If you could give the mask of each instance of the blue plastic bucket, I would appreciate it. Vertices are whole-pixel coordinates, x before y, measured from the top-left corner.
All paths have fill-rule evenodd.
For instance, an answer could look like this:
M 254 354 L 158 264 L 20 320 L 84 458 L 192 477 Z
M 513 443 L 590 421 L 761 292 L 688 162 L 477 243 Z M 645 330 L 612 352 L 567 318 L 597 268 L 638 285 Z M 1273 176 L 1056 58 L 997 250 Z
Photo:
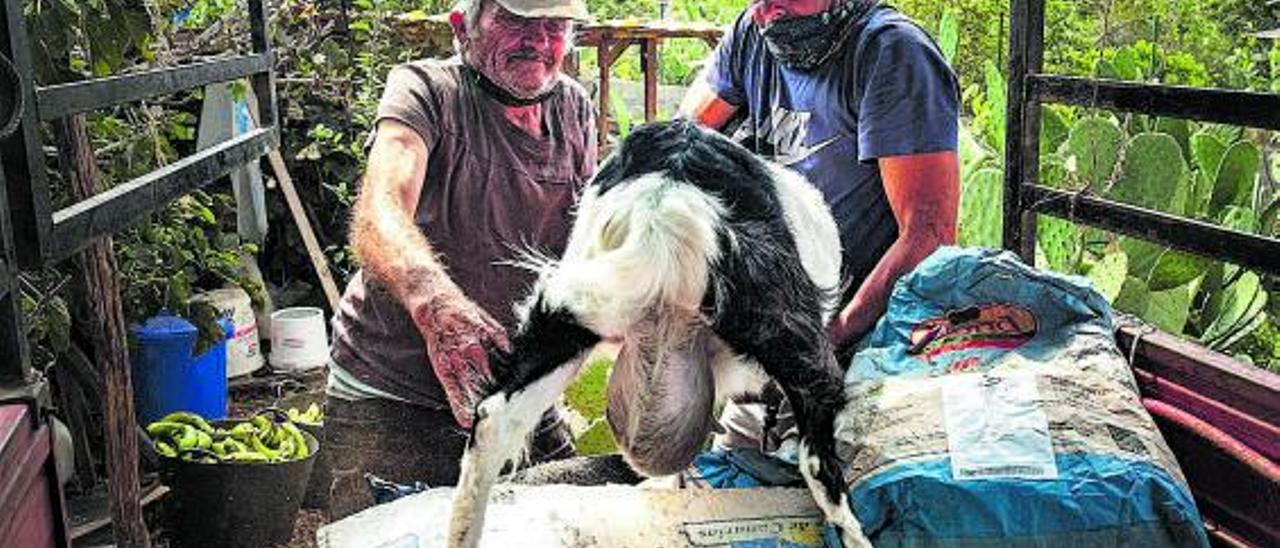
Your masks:
M 148 319 L 142 326 L 133 326 L 132 331 L 137 343 L 131 358 L 136 412 L 140 424 L 148 424 L 174 411 L 189 411 L 210 419 L 226 418 L 228 407 L 226 365 L 227 353 L 225 339 L 198 356 L 192 355 L 197 337 L 197 327 L 182 318 L 162 311 L 158 315 Z M 219 322 L 224 328 L 228 337 L 234 332 L 230 320 L 223 319 Z

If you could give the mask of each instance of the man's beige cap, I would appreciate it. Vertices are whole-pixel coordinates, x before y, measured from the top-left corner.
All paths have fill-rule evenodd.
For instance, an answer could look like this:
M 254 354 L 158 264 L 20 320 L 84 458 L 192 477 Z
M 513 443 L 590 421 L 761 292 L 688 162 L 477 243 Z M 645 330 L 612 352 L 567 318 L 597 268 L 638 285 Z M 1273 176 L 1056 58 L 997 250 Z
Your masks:
M 530 18 L 564 18 L 585 21 L 589 20 L 588 8 L 584 0 L 493 0 L 513 14 Z

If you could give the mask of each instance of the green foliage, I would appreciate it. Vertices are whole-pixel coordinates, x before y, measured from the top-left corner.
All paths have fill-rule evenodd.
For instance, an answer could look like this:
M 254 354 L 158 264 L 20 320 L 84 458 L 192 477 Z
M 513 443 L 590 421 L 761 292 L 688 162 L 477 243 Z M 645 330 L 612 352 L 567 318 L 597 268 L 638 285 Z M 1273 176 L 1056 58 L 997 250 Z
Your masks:
M 122 281 L 121 296 L 127 324 L 139 323 L 164 308 L 193 321 L 201 331 L 197 351 L 223 338 L 213 310 L 187 304 L 196 292 L 227 286 L 243 287 L 256 304 L 261 304 L 265 289 L 244 275 L 241 269 L 241 256 L 256 253 L 256 246 L 241 243 L 234 229 L 234 199 L 228 194 L 211 195 L 198 191 L 181 198 L 155 214 L 151 222 L 126 232 L 117 238 L 117 259 Z
M 33 64 L 38 82 L 58 83 L 82 77 L 103 77 L 119 71 L 136 58 L 148 59 L 154 56 L 152 46 L 151 23 L 139 0 L 97 0 L 82 2 L 67 0 L 38 1 L 25 0 L 23 4 L 33 44 Z
M 957 12 L 953 9 L 949 9 L 943 13 L 939 25 L 937 36 L 937 41 L 944 56 L 949 62 L 954 62 L 959 40 L 959 22 L 957 16 Z
M 1138 115 L 1116 114 L 1076 108 L 1056 107 L 1042 111 L 1040 183 L 1053 187 L 1074 190 L 1253 233 L 1280 229 L 1280 189 L 1266 170 L 1280 161 L 1267 151 L 1280 149 L 1280 139 L 1266 132 L 1248 132 L 1236 127 Z M 1266 367 L 1273 367 L 1278 345 L 1258 334 L 1279 332 L 1272 311 L 1269 286 L 1255 273 L 1133 238 L 1118 236 L 1041 216 L 1037 232 L 1037 264 L 1061 272 L 1086 275 L 1115 306 L 1169 332 L 1180 334 Z M 959 240 L 960 245 L 998 245 L 999 204 L 1004 119 L 1002 78 L 985 59 L 982 81 L 965 85 L 964 103 L 973 113 L 960 127 L 962 189 Z M 1247 63 L 1211 73 L 1204 67 L 1217 65 L 1200 50 L 1174 51 L 1168 44 L 1182 40 L 1199 43 L 1195 33 L 1164 26 L 1165 40 L 1147 40 L 1141 33 L 1142 25 L 1130 24 L 1112 37 L 1121 37 L 1137 31 L 1137 38 L 1125 44 L 1086 48 L 1063 56 L 1046 52 L 1047 64 L 1066 63 L 1078 73 L 1120 79 L 1211 86 L 1259 88 L 1258 82 L 1240 80 Z M 1209 44 L 1234 63 L 1241 46 Z M 1178 6 L 1179 17 L 1200 21 L 1206 12 Z M 1126 7 L 1110 16 L 1140 22 Z M 1200 35 L 1222 37 L 1212 23 Z
M 607 398 L 606 394 L 608 378 L 614 362 L 606 357 L 598 357 L 587 364 L 577 379 L 565 392 L 564 399 L 567 406 L 587 421 L 586 429 L 575 440 L 578 452 L 582 455 L 604 454 L 616 452 L 616 445 L 605 417 Z
M 1121 292 L 1127 277 L 1128 267 L 1128 256 L 1123 251 L 1115 250 L 1104 254 L 1099 260 L 1086 262 L 1086 275 L 1094 285 L 1095 289 L 1109 302 L 1114 302 Z
M 1070 222 L 1050 217 L 1043 217 L 1038 220 L 1037 233 L 1037 242 L 1042 250 L 1048 268 L 1060 272 L 1074 272 L 1078 270 L 1082 249 L 1081 231 L 1076 225 Z
M 1182 333 L 1190 317 L 1191 308 L 1198 284 L 1194 281 L 1185 285 L 1162 291 L 1151 291 L 1145 282 L 1135 277 L 1128 277 L 1114 304 L 1117 308 L 1134 313 L 1161 330 L 1172 333 Z
M 1185 207 L 1188 172 L 1180 149 L 1174 137 L 1161 133 L 1145 133 L 1133 137 L 1127 145 L 1116 182 L 1106 191 L 1107 198 L 1158 211 L 1181 214 Z
M 958 244 L 964 246 L 999 248 L 1001 244 L 1002 210 L 995 205 L 1002 203 L 1003 183 L 1003 172 L 994 168 L 985 168 L 967 175 L 962 182 L 962 190 L 957 231 Z

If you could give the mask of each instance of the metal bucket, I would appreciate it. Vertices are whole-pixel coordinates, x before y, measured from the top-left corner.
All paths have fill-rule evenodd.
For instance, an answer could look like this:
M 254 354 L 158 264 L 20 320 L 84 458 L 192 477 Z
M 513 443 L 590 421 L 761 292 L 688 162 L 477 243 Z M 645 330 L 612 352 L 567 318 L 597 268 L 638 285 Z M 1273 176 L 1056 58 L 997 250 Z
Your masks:
M 312 450 L 307 459 L 278 463 L 217 463 L 207 464 L 171 458 L 165 460 L 164 481 L 171 488 L 173 507 L 172 525 L 176 534 L 177 545 L 183 547 L 253 548 L 288 542 L 292 535 L 295 520 L 304 497 L 313 465 L 320 448 L 316 438 L 304 430 L 303 435 Z

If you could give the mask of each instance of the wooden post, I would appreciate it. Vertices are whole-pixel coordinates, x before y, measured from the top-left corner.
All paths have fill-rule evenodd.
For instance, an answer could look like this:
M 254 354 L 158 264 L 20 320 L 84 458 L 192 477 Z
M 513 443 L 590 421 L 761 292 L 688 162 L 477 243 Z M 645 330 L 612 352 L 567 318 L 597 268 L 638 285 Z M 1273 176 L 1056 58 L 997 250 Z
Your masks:
M 1017 252 L 1029 264 L 1034 264 L 1035 230 L 1036 214 L 1028 209 L 1024 201 L 1023 184 L 1038 180 L 1040 116 L 1040 105 L 1037 99 L 1026 97 L 1026 76 L 1041 73 L 1043 61 L 1044 0 L 1012 0 L 1010 13 L 1011 23 L 1010 49 L 1007 88 L 1005 166 L 1003 225 L 1003 248 Z
M 658 38 L 651 36 L 641 37 L 641 66 L 644 77 L 644 114 L 646 122 L 653 122 L 657 116 L 659 63 L 658 62 Z
M 138 445 L 129 359 L 127 354 L 125 325 L 119 292 L 118 275 L 111 238 L 107 237 L 93 243 L 77 257 L 91 315 L 88 325 L 93 346 L 93 358 L 102 368 L 105 385 L 103 408 L 109 498 L 116 545 L 128 548 L 149 548 L 150 538 L 143 518 L 138 471 Z M 97 194 L 100 178 L 86 128 L 83 114 L 57 121 L 63 151 L 67 151 L 71 168 L 72 194 L 79 202 Z
M 598 146 L 601 155 L 605 154 L 607 147 L 610 123 L 609 124 L 610 102 L 610 81 L 611 66 L 613 61 L 611 57 L 610 39 L 602 33 L 598 47 L 597 61 L 600 79 L 598 101 L 599 114 L 597 118 L 598 130 Z

